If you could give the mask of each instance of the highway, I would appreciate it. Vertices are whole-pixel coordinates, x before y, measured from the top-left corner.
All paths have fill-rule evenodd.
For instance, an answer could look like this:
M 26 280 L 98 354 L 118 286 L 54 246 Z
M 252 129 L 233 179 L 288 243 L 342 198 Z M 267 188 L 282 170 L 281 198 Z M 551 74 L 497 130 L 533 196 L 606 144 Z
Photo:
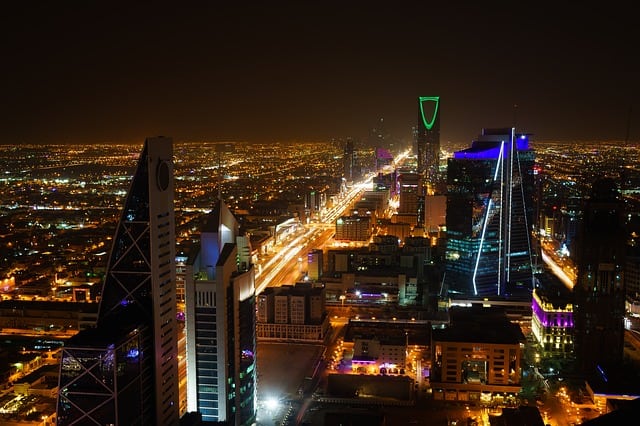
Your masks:
M 559 278 L 568 289 L 572 290 L 576 282 L 576 270 L 570 258 L 558 255 L 556 246 L 548 241 L 541 241 L 541 253 L 543 262 L 547 265 L 554 275 Z
M 302 279 L 307 268 L 307 254 L 312 249 L 321 248 L 328 242 L 335 232 L 334 225 L 335 220 L 339 217 L 362 196 L 363 192 L 370 187 L 374 175 L 372 174 L 363 181 L 355 185 L 332 207 L 322 212 L 322 221 L 317 223 L 310 223 L 297 232 L 283 241 L 278 241 L 275 246 L 276 255 L 266 257 L 256 270 L 255 282 L 256 286 L 256 295 L 260 294 L 266 288 L 272 286 L 279 286 L 283 284 L 294 284 Z

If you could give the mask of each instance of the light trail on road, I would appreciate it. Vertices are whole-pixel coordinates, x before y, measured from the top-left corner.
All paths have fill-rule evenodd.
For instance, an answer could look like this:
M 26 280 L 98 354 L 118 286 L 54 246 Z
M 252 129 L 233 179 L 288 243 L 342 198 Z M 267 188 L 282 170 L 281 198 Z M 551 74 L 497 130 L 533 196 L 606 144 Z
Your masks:
M 561 267 L 556 264 L 551 257 L 550 257 L 542 250 L 541 252 L 542 256 L 542 260 L 549 266 L 551 270 L 565 285 L 569 290 L 573 290 L 575 284 L 564 271 Z

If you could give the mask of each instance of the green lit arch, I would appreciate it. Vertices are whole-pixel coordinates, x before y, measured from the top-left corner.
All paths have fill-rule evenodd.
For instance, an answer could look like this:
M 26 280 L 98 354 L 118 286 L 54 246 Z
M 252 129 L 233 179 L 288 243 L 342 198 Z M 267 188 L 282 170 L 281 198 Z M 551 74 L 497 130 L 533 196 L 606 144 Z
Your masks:
M 439 96 L 420 96 L 419 101 L 420 111 L 423 122 L 427 130 L 431 130 L 436 119 L 438 113 L 439 101 Z M 429 121 L 425 118 L 423 104 L 426 101 L 431 101 L 435 102 L 435 106 L 433 115 Z

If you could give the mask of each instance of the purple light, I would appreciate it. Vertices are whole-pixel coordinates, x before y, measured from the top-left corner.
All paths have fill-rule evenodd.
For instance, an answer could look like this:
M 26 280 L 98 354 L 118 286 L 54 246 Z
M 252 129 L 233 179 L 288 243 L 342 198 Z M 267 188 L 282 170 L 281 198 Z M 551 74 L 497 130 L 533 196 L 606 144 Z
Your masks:
M 361 296 L 366 297 L 382 297 L 382 295 L 381 294 L 369 293 L 362 293 Z
M 544 328 L 545 327 L 554 326 L 568 328 L 574 328 L 573 316 L 573 312 L 562 312 L 562 313 L 553 311 L 549 312 L 544 311 L 535 298 L 534 299 L 532 305 L 532 310 Z M 560 315 L 566 316 L 562 322 L 560 319 Z
M 457 159 L 485 160 L 494 160 L 498 159 L 500 152 L 500 146 L 496 146 L 498 147 L 489 148 L 482 150 L 478 150 L 474 148 L 470 148 L 466 150 L 458 151 L 454 153 L 454 158 Z
M 376 148 L 376 157 L 380 159 L 393 159 L 393 157 L 391 153 L 386 149 L 382 148 Z
M 356 359 L 352 360 L 352 364 L 374 364 L 377 362 L 373 360 L 354 360 Z

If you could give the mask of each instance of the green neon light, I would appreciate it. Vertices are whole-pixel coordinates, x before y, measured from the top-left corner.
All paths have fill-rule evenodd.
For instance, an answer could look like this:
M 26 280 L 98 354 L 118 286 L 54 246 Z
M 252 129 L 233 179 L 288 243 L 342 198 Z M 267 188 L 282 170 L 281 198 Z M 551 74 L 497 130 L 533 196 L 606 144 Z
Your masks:
M 421 96 L 419 99 L 420 110 L 422 119 L 425 126 L 427 130 L 431 130 L 437 116 L 439 103 L 439 96 L 432 97 Z M 430 121 L 427 121 L 424 115 L 423 102 L 427 101 L 435 101 L 435 106 L 433 115 Z

